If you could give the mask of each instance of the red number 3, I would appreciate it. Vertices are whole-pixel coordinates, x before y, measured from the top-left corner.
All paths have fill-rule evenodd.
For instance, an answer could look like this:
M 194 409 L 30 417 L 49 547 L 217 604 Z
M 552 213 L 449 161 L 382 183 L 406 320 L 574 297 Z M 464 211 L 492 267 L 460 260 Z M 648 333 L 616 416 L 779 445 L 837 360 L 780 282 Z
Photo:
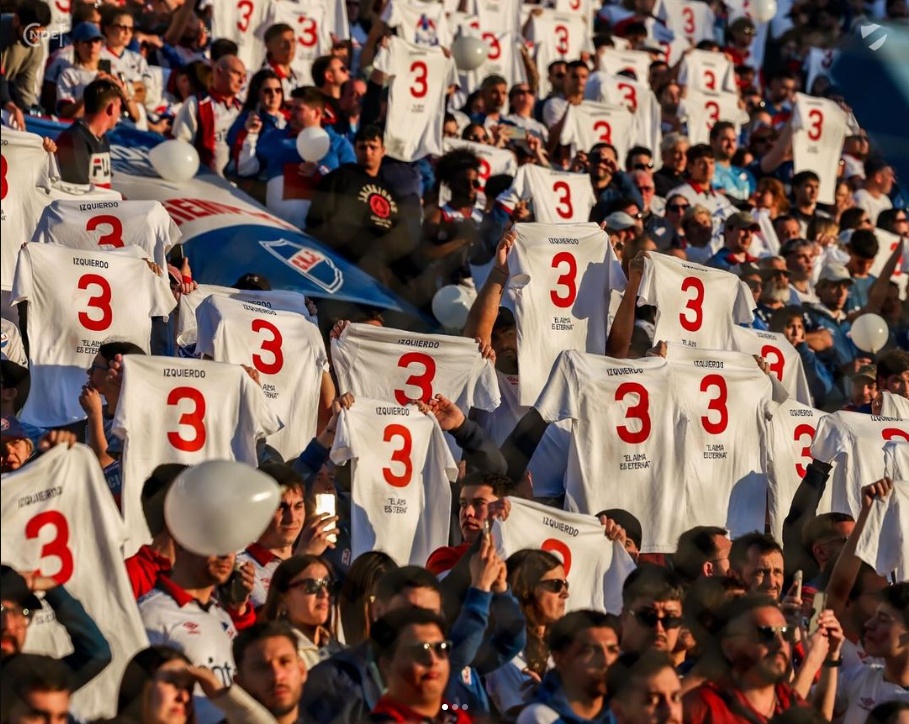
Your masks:
M 824 117 L 822 110 L 814 109 L 808 112 L 808 118 L 810 123 L 807 134 L 810 141 L 817 141 L 822 137 Z
M 617 426 L 617 432 L 621 440 L 629 444 L 640 444 L 647 440 L 650 434 L 652 425 L 649 413 L 649 394 L 643 386 L 634 382 L 626 382 L 618 386 L 615 395 L 616 402 L 622 402 L 627 395 L 635 393 L 639 397 L 637 404 L 629 406 L 626 412 L 626 419 L 636 419 L 640 421 L 640 431 L 634 432 L 626 426 Z
M 85 312 L 78 312 L 78 320 L 83 327 L 91 331 L 98 332 L 108 329 L 112 323 L 111 288 L 108 281 L 102 276 L 95 274 L 85 274 L 79 279 L 78 286 L 79 290 L 87 290 L 89 286 L 97 286 L 101 288 L 100 294 L 89 298 L 86 306 L 101 310 L 101 319 L 94 319 Z
M 571 552 L 569 548 L 564 542 L 551 538 L 544 541 L 540 547 L 544 551 L 556 554 L 562 559 L 562 566 L 566 576 L 570 573 L 572 558 Z
M 576 278 L 577 274 L 577 263 L 575 257 L 569 252 L 563 251 L 554 255 L 551 264 L 552 268 L 559 268 L 563 263 L 568 265 L 568 271 L 560 276 L 556 282 L 556 285 L 565 287 L 567 291 L 565 296 L 560 296 L 555 289 L 550 291 L 551 302 L 557 307 L 562 308 L 567 308 L 572 306 L 577 296 Z
M 428 69 L 426 63 L 422 61 L 414 61 L 411 65 L 410 72 L 414 74 L 413 84 L 410 88 L 411 95 L 416 98 L 421 98 L 425 97 L 428 91 Z
M 562 219 L 570 219 L 573 215 L 573 207 L 571 199 L 571 189 L 568 183 L 564 181 L 559 181 L 553 184 L 553 192 L 560 194 L 556 208 L 556 212 Z
M 86 224 L 86 231 L 95 231 L 101 225 L 106 225 L 110 227 L 110 231 L 106 234 L 99 235 L 98 242 L 99 245 L 110 245 L 116 248 L 122 248 L 124 244 L 122 237 L 123 230 L 121 221 L 118 217 L 111 215 L 99 215 L 88 220 Z
M 695 293 L 693 298 L 687 300 L 685 308 L 693 312 L 693 316 L 689 317 L 686 313 L 679 313 L 679 320 L 682 327 L 689 332 L 694 332 L 700 329 L 703 321 L 703 316 L 704 286 L 701 280 L 696 277 L 686 277 L 681 284 L 681 291 L 686 293 L 689 289 L 693 289 Z
M 204 397 L 200 391 L 194 388 L 186 387 L 175 387 L 169 394 L 167 400 L 167 406 L 177 406 L 182 399 L 189 399 L 193 404 L 193 410 L 181 415 L 177 425 L 185 425 L 192 428 L 194 432 L 194 437 L 187 439 L 182 437 L 179 432 L 167 432 L 167 439 L 174 448 L 186 452 L 197 452 L 204 447 L 206 439 L 206 429 L 204 423 L 204 418 L 206 410 L 206 405 Z
M 55 557 L 59 559 L 60 565 L 58 572 L 49 576 L 59 585 L 63 585 L 71 578 L 74 568 L 74 562 L 71 550 L 68 545 L 69 541 L 69 528 L 67 518 L 59 511 L 49 510 L 36 515 L 27 522 L 25 529 L 25 538 L 31 540 L 39 538 L 41 530 L 47 526 L 52 526 L 55 530 L 54 538 L 43 544 L 40 554 L 41 559 L 49 557 Z M 40 575 L 48 576 L 49 575 L 42 566 L 40 570 Z
M 390 467 L 384 467 L 382 471 L 385 482 L 394 487 L 405 487 L 411 482 L 413 471 L 413 463 L 411 458 L 412 446 L 412 439 L 410 430 L 405 426 L 398 424 L 391 424 L 385 427 L 382 440 L 387 443 L 395 437 L 402 437 L 402 444 L 400 449 L 393 451 L 390 460 L 403 465 L 403 471 L 400 475 L 393 473 Z
M 421 364 L 424 368 L 424 373 L 411 375 L 404 384 L 417 386 L 420 390 L 419 399 L 425 403 L 433 397 L 432 383 L 436 369 L 436 365 L 433 358 L 423 353 L 415 352 L 403 354 L 398 362 L 398 367 L 406 368 L 414 363 Z M 412 398 L 408 397 L 403 390 L 395 390 L 395 400 L 402 405 L 408 404 Z

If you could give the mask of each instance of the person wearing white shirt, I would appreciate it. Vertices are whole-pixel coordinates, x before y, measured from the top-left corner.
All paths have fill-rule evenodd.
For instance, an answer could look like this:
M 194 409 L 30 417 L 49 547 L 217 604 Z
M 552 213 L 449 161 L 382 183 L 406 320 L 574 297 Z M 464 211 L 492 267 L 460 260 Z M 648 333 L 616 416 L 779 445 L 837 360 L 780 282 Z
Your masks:
M 583 61 L 577 60 L 567 64 L 567 74 L 565 79 L 564 94 L 551 97 L 544 104 L 542 114 L 544 124 L 552 131 L 557 124 L 564 119 L 567 109 L 569 105 L 578 105 L 583 101 L 586 84 L 590 74 L 589 68 Z
M 864 167 L 865 173 L 864 188 L 857 190 L 854 194 L 854 199 L 857 206 L 868 212 L 872 226 L 877 225 L 877 217 L 881 211 L 892 208 L 892 203 L 889 197 L 895 181 L 895 175 L 892 167 L 879 157 L 866 160 Z
M 548 142 L 549 130 L 544 124 L 534 118 L 532 114 L 535 103 L 535 98 L 532 88 L 526 83 L 518 83 L 510 89 L 508 97 L 509 101 L 509 113 L 501 119 L 507 125 L 514 125 L 540 137 L 544 143 Z
M 737 210 L 725 195 L 715 190 L 712 186 L 716 163 L 713 150 L 706 144 L 696 144 L 687 151 L 687 162 L 688 182 L 671 191 L 671 195 L 681 195 L 691 204 L 704 206 L 710 213 L 713 220 L 713 237 L 710 244 L 711 254 L 719 250 L 722 243 L 721 231 L 724 220 Z

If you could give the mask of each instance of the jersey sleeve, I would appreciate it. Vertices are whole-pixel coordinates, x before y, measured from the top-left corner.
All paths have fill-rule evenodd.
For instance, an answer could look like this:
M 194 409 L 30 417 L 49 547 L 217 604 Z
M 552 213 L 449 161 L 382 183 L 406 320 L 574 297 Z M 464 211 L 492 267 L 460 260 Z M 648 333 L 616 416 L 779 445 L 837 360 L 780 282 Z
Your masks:
M 58 108 L 63 103 L 70 103 L 75 102 L 75 90 L 76 78 L 70 69 L 65 69 L 60 76 L 57 85 L 57 98 L 56 100 Z
M 241 392 L 247 412 L 250 416 L 251 422 L 251 427 L 254 431 L 257 439 L 267 436 L 283 428 L 284 424 L 270 406 L 261 387 L 241 368 L 242 375 Z M 301 448 L 305 446 L 308 441 L 301 441 Z
M 452 483 L 456 482 L 458 477 L 458 463 L 454 460 L 450 448 L 440 427 L 434 416 L 430 416 L 433 427 L 427 459 L 429 463 L 433 468 L 442 472 L 447 480 Z M 451 509 L 450 490 L 448 488 L 449 496 L 445 502 L 443 519 L 447 518 Z
M 561 131 L 560 144 L 570 146 L 579 145 L 579 150 L 588 151 L 590 150 L 583 147 L 578 121 L 579 111 L 577 107 L 573 105 L 568 105 L 563 126 Z M 557 122 L 558 118 L 554 120 Z
M 166 317 L 174 310 L 177 305 L 177 301 L 172 292 L 167 278 L 155 275 L 152 281 L 151 293 L 150 316 L 155 317 Z
M 198 110 L 199 106 L 197 98 L 193 96 L 188 99 L 180 109 L 173 123 L 172 135 L 177 140 L 181 140 L 191 144 L 194 142 L 198 126 Z
M 644 267 L 642 276 L 638 291 L 638 296 L 637 305 L 642 306 L 647 305 L 658 306 L 658 297 L 656 279 L 656 267 L 657 263 L 650 257 L 644 259 Z
M 211 301 L 212 296 L 208 296 L 196 309 L 196 344 L 195 351 L 198 356 L 205 355 L 215 360 L 214 345 L 214 336 L 217 328 L 218 320 L 218 315 Z
M 32 297 L 34 293 L 34 281 L 31 257 L 27 247 L 20 250 L 18 254 L 11 293 L 10 304 L 16 304 L 23 301 L 29 301 Z
M 606 297 L 613 290 L 624 292 L 627 286 L 627 279 L 611 242 L 607 238 L 606 249 Z
M 473 381 L 469 399 L 471 407 L 475 407 L 485 411 L 492 412 L 501 404 L 501 397 L 494 365 L 488 360 L 481 359 L 476 366 L 476 373 Z
M 342 409 L 338 419 L 334 441 L 331 450 L 330 455 L 331 461 L 337 465 L 343 465 L 355 457 L 353 438 L 351 427 L 351 413 L 349 409 Z
M 816 433 L 810 449 L 812 458 L 828 464 L 832 462 L 836 456 L 847 449 L 846 442 L 842 428 L 838 423 L 834 415 L 830 415 L 823 418 L 817 427 Z
M 534 406 L 545 421 L 554 422 L 568 418 L 576 419 L 580 411 L 578 382 L 571 351 L 565 351 L 560 354 L 550 373 L 549 377 Z
M 349 326 L 341 335 L 339 339 L 331 339 L 331 361 L 338 381 L 339 393 L 344 394 L 350 391 L 352 382 L 351 371 L 357 355 L 357 342 L 351 338 Z
M 747 285 L 742 280 L 737 280 L 736 296 L 733 308 L 733 318 L 736 323 L 743 323 L 747 324 L 753 322 L 753 311 L 756 307 L 752 293 Z
M 122 440 L 126 440 L 129 433 L 129 422 L 131 418 L 133 405 L 132 398 L 133 387 L 141 389 L 141 381 L 134 378 L 141 374 L 138 369 L 133 367 L 130 363 L 128 354 L 123 360 L 121 373 L 122 377 L 121 393 L 118 400 L 118 404 L 111 425 L 111 433 Z
M 391 38 L 388 45 L 380 49 L 375 56 L 373 64 L 373 68 L 389 76 L 396 75 L 395 59 L 394 54 L 394 49 L 397 44 L 394 38 Z M 393 2 L 388 4 L 393 5 Z
M 876 498 L 872 506 L 856 546 L 855 555 L 876 570 L 878 574 L 885 577 L 895 570 L 899 561 L 899 554 L 901 539 L 897 516 L 893 514 L 893 497 L 896 493 L 895 489 L 887 499 Z M 897 480 L 896 485 L 901 484 Z
M 513 200 L 513 203 L 517 203 L 518 200 L 527 200 L 530 196 L 530 186 L 527 169 L 530 165 L 528 164 L 520 167 L 514 177 L 510 191 L 512 198 L 507 201 Z M 504 191 L 500 198 L 506 193 Z
M 518 238 L 507 258 L 509 274 L 509 285 L 514 289 L 523 289 L 531 280 L 532 276 L 527 246 L 528 234 L 534 227 L 521 224 L 518 229 Z

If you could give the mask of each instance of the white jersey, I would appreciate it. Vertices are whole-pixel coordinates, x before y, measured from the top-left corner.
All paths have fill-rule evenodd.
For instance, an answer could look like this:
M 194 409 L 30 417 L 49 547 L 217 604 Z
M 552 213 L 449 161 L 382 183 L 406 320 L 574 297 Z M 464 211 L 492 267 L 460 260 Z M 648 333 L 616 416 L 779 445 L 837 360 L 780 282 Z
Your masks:
M 721 52 L 692 49 L 684 58 L 680 67 L 679 76 L 679 84 L 693 90 L 705 93 L 732 92 L 736 90 L 734 70 L 732 62 Z
M 3 317 L 0 321 L 0 356 L 2 359 L 9 360 L 23 366 L 28 366 L 28 361 L 24 349 L 18 327 L 11 321 Z
M 479 88 L 483 79 L 490 75 L 499 75 L 505 79 L 508 87 L 525 82 L 527 78 L 521 52 L 523 38 L 517 33 L 506 31 L 496 33 L 485 30 L 481 31 L 476 16 L 466 16 L 458 27 L 461 34 L 481 38 L 487 45 L 487 56 L 483 64 L 473 71 L 462 72 L 458 73 L 458 96 L 465 98 L 471 93 Z M 499 122 L 487 118 L 486 125 L 487 129 Z
M 3 475 L 0 495 L 2 514 L 2 560 L 21 571 L 35 571 L 52 578 L 81 602 L 112 648 L 113 659 L 103 672 L 74 695 L 72 709 L 83 719 L 114 716 L 116 698 L 125 665 L 132 655 L 148 644 L 122 561 L 126 531 L 94 453 L 85 445 L 77 444 L 70 449 L 59 444 L 18 471 Z M 72 650 L 69 636 L 56 621 L 48 603 L 29 626 L 25 652 L 64 656 Z
M 813 401 L 801 357 L 796 349 L 783 334 L 736 326 L 733 329 L 734 349 L 740 352 L 761 356 L 769 367 L 770 373 L 774 375 L 789 395 L 804 405 L 812 405 Z
M 766 473 L 766 422 L 772 395 L 771 383 L 750 355 L 738 352 L 692 349 L 671 343 L 667 356 L 679 396 L 692 421 L 688 434 L 686 450 L 692 465 L 687 484 L 688 506 L 686 520 L 688 526 L 703 525 L 727 527 L 732 538 L 764 528 L 767 484 Z
M 570 349 L 605 355 L 607 302 L 611 289 L 624 290 L 626 279 L 607 235 L 595 222 L 575 224 L 520 223 L 514 226 L 518 238 L 508 257 L 509 285 L 515 294 L 514 312 L 517 326 L 518 364 L 520 371 L 520 404 L 531 405 L 535 402 L 549 377 L 553 365 L 561 352 Z
M 909 440 L 909 422 L 860 413 L 839 411 L 824 418 L 819 425 L 811 449 L 812 457 L 826 463 L 836 460 L 838 464 L 830 483 L 833 489 L 832 510 L 839 512 L 845 512 L 857 517 L 861 509 L 861 487 L 882 478 L 885 471 L 883 450 L 886 443 L 892 440 Z
M 315 434 L 322 377 L 329 367 L 323 340 L 319 328 L 300 314 L 276 310 L 238 298 L 215 294 L 208 297 L 197 309 L 198 339 L 195 353 L 208 356 L 216 361 L 253 366 L 260 374 L 260 383 L 271 408 L 284 424 L 282 429 L 270 436 L 267 440 L 287 461 L 299 455 Z
M 451 503 L 451 483 L 457 479 L 457 467 L 434 416 L 422 414 L 415 405 L 403 405 L 358 397 L 355 405 L 341 412 L 331 454 L 334 464 L 342 464 L 352 460 L 352 561 L 367 551 L 380 550 L 388 554 L 400 565 L 424 565 L 433 551 L 448 544 Z
M 55 245 L 30 243 L 20 251 L 11 297 L 12 303 L 28 302 L 28 326 L 31 390 L 21 416 L 31 424 L 42 427 L 69 424 L 86 418 L 78 399 L 88 370 L 101 344 L 112 339 L 133 342 L 146 351 L 150 347 L 151 317 L 165 316 L 177 305 L 166 280 L 154 274 L 143 259 L 100 251 L 81 251 Z
M 127 82 L 146 82 L 150 74 L 148 63 L 141 53 L 124 48 L 119 55 L 106 46 L 101 51 L 101 60 L 110 60 L 112 74 Z
M 587 223 L 596 200 L 588 175 L 555 170 L 532 164 L 525 164 L 519 168 L 508 194 L 515 203 L 519 200 L 530 201 L 535 221 L 542 223 Z
M 834 711 L 836 717 L 845 724 L 866 724 L 869 714 L 877 705 L 891 701 L 909 703 L 909 689 L 884 680 L 884 664 L 872 664 L 871 665 L 843 668 L 838 678 Z
M 441 48 L 415 45 L 397 37 L 392 37 L 387 47 L 381 49 L 374 60 L 374 68 L 392 77 L 388 100 L 388 117 L 385 127 L 385 148 L 390 157 L 407 162 L 415 161 L 425 157 L 442 155 L 442 131 L 445 103 L 448 87 L 457 83 L 457 74 L 454 61 L 443 53 Z
M 501 149 L 494 146 L 459 139 L 445 138 L 443 142 L 443 152 L 447 153 L 455 148 L 463 148 L 469 150 L 478 156 L 480 163 L 479 179 L 481 184 L 479 190 L 484 192 L 486 183 L 490 177 L 504 174 L 513 176 L 518 170 L 518 164 L 514 153 L 507 149 Z
M 743 123 L 747 123 L 749 119 L 747 112 L 739 106 L 739 95 L 734 92 L 719 91 L 715 92 L 697 90 L 689 85 L 679 115 L 687 121 L 687 135 L 692 144 L 709 144 L 709 134 L 714 125 L 721 120 L 733 123 L 737 136 Z
M 493 363 L 481 357 L 475 341 L 463 337 L 423 334 L 365 324 L 351 324 L 331 344 L 331 358 L 339 385 L 339 390 L 375 399 L 396 401 L 399 406 L 417 398 L 425 402 L 438 393 L 456 403 L 466 414 L 472 406 L 489 411 L 499 406 L 500 396 Z
M 85 88 L 96 79 L 100 70 L 91 70 L 73 65 L 62 70 L 56 84 L 57 94 L 57 104 L 66 103 L 74 103 L 83 98 Z
M 242 565 L 246 563 L 252 564 L 255 576 L 253 588 L 250 594 L 249 602 L 256 610 L 264 605 L 273 575 L 283 560 L 256 543 L 252 543 L 245 549 L 237 554 L 237 564 Z
M 614 146 L 619 158 L 623 159 L 631 145 L 635 129 L 635 117 L 625 105 L 595 102 L 586 100 L 577 105 L 568 105 L 560 140 L 562 144 L 570 146 L 572 155 L 580 151 L 587 153 L 598 143 L 608 143 Z
M 612 613 L 618 615 L 622 609 L 621 592 L 625 579 L 636 567 L 621 543 L 605 540 L 604 528 L 595 516 L 571 513 L 519 498 L 510 498 L 511 510 L 505 522 L 495 521 L 493 531 L 502 560 L 522 549 L 539 549 L 550 552 L 561 559 L 570 588 L 569 610 L 590 609 Z
M 709 5 L 699 0 L 682 0 L 678 2 L 668 2 L 664 5 L 668 15 L 666 19 L 668 27 L 674 32 L 677 38 L 681 37 L 693 46 L 704 40 L 714 41 L 714 32 L 715 14 Z M 714 54 L 722 57 L 721 53 Z
M 623 508 L 641 520 L 644 537 L 641 550 L 646 553 L 674 551 L 679 536 L 688 526 L 685 517 L 679 513 L 687 508 L 685 488 L 687 418 L 677 398 L 668 362 L 661 358 L 622 360 L 568 350 L 560 355 L 547 384 L 534 407 L 549 422 L 570 418 L 574 424 L 566 480 L 566 508 L 575 512 L 595 514 L 604 509 Z
M 904 420 L 909 420 L 909 399 L 886 391 L 882 391 L 882 401 L 881 416 L 888 417 Z
M 270 4 L 267 0 L 224 0 L 221 2 L 212 4 L 212 37 L 229 39 L 237 43 L 238 49 L 237 55 L 247 68 L 258 68 L 263 61 L 266 52 L 262 36 L 267 26 L 265 24 L 266 12 Z
M 652 60 L 649 53 L 642 51 L 612 48 L 606 47 L 599 55 L 599 63 L 598 70 L 603 71 L 611 75 L 616 76 L 624 72 L 632 72 L 639 83 L 649 86 L 649 70 Z
M 314 61 L 319 57 L 330 53 L 332 46 L 331 36 L 333 29 L 329 15 L 327 3 L 316 0 L 309 0 L 305 3 L 285 2 L 274 2 L 269 5 L 265 28 L 278 23 L 286 23 L 295 29 L 297 43 L 291 67 L 296 75 L 306 83 L 312 80 L 311 70 Z
M 129 556 L 150 538 L 141 505 L 141 491 L 145 481 L 158 464 L 179 463 L 190 465 L 213 459 L 234 460 L 257 466 L 256 440 L 279 430 L 282 423 L 269 406 L 263 391 L 240 366 L 216 362 L 153 356 L 129 355 L 123 359 L 123 381 L 121 395 L 112 425 L 112 432 L 124 441 L 123 466 L 124 475 L 122 507 L 130 538 L 125 554 Z
M 830 78 L 832 66 L 840 55 L 840 50 L 832 48 L 828 49 L 817 47 L 809 48 L 803 64 L 803 72 L 806 78 L 805 89 L 810 93 L 816 79 L 821 76 Z
M 231 686 L 236 670 L 232 650 L 232 643 L 237 633 L 229 614 L 214 601 L 204 608 L 197 600 L 163 576 L 156 586 L 138 600 L 138 607 L 150 644 L 168 646 L 182 652 L 194 666 L 204 666 L 213 672 L 222 686 Z M 202 695 L 197 686 L 193 702 L 198 724 L 214 724 L 223 720 L 223 713 Z
M 144 250 L 145 256 L 166 270 L 166 254 L 171 247 L 180 241 L 182 234 L 162 204 L 157 201 L 119 200 L 94 201 L 58 200 L 45 207 L 31 241 L 62 245 L 73 249 L 96 250 L 100 247 L 121 248 L 125 246 L 136 246 Z
M 521 28 L 521 8 L 522 4 L 520 0 L 472 0 L 469 4 L 472 13 L 477 16 L 480 24 L 486 31 L 497 33 L 506 32 L 519 33 Z
M 389 0 L 380 18 L 391 28 L 397 28 L 399 37 L 408 42 L 416 45 L 450 47 L 453 37 L 448 25 L 443 3 L 427 3 L 416 0 Z
M 848 115 L 834 101 L 798 93 L 796 93 L 791 122 L 793 131 L 792 140 L 794 172 L 813 171 L 820 177 L 820 187 L 818 193 L 818 203 L 833 204 L 843 143 L 850 125 Z
M 630 143 L 648 148 L 660 148 L 662 137 L 660 118 L 661 110 L 656 96 L 646 83 L 641 83 L 622 76 L 614 76 L 602 71 L 598 71 L 591 74 L 585 87 L 585 97 L 602 103 L 625 106 L 632 115 L 634 120 Z M 627 151 L 618 157 L 624 158 Z
M 547 68 L 549 64 L 557 60 L 572 61 L 580 58 L 582 52 L 593 52 L 586 20 L 575 13 L 562 13 L 548 8 L 534 8 L 527 33 L 527 39 L 535 50 L 535 61 L 538 68 Z M 538 96 L 542 98 L 549 94 L 551 89 L 546 72 L 540 74 L 538 81 Z
M 571 434 L 571 420 L 564 420 L 549 425 L 534 452 L 526 468 L 530 473 L 535 497 L 556 497 L 564 494 L 564 476 L 567 465 Z M 488 432 L 497 446 L 501 446 L 524 415 L 530 410 L 530 406 L 521 405 L 519 399 L 519 376 L 504 374 L 496 371 L 502 403 L 493 412 L 477 411 L 475 421 Z
M 666 255 L 652 253 L 645 261 L 644 270 L 638 294 L 638 305 L 653 305 L 657 307 L 654 340 L 673 342 L 704 349 L 735 349 L 734 328 L 736 324 L 752 322 L 755 305 L 750 289 L 736 276 L 728 272 L 695 264 Z
M 856 549 L 856 556 L 872 566 L 878 574 L 889 579 L 892 574 L 897 582 L 909 580 L 909 480 L 904 479 L 894 479 L 892 493 L 886 498 L 876 498 L 873 503 L 864 528 L 859 538 Z M 903 458 L 904 471 L 909 472 L 909 442 L 889 442 L 884 456 L 898 454 Z M 894 446 L 901 448 L 898 452 L 893 451 Z
M 49 202 L 47 196 L 53 179 L 58 175 L 53 155 L 44 151 L 42 137 L 32 133 L 16 131 L 4 126 L 0 138 L 0 206 L 0 222 L 2 253 L 0 260 L 0 288 L 5 291 L 11 290 L 17 255 L 21 245 L 30 240 L 41 211 Z
M 902 245 L 902 255 L 891 277 L 891 281 L 897 284 L 900 290 L 900 298 L 905 299 L 907 295 L 907 286 L 909 286 L 909 242 L 909 237 L 903 238 L 883 229 L 875 228 L 874 232 L 879 244 L 879 250 L 868 273 L 877 277 L 882 275 L 884 266 L 894 251 Z
M 241 108 L 238 100 L 225 102 L 210 96 L 201 101 L 206 106 L 204 114 L 210 114 L 213 128 L 214 144 L 212 155 L 212 167 L 218 174 L 222 174 L 230 159 L 230 149 L 227 143 L 227 137 L 230 129 L 240 113 Z M 183 104 L 174 119 L 172 133 L 175 139 L 184 141 L 199 148 L 197 136 L 200 128 L 200 100 L 198 96 L 191 96 Z M 207 143 L 210 139 L 200 139 Z M 208 131 L 203 128 L 203 133 Z
M 279 291 L 239 290 L 233 287 L 214 285 L 200 284 L 192 293 L 181 295 L 177 316 L 176 341 L 187 356 L 195 356 L 198 331 L 196 319 L 196 311 L 199 305 L 211 295 L 227 296 L 278 311 L 286 311 L 304 315 L 309 321 L 316 323 L 306 306 L 304 295 L 295 292 Z
M 783 523 L 789 512 L 794 495 L 812 460 L 811 447 L 818 425 L 827 413 L 789 399 L 779 405 L 774 411 L 768 426 L 766 447 L 768 455 L 768 515 L 770 530 L 775 540 L 782 541 Z M 818 507 L 818 514 L 831 511 L 832 486 L 827 486 Z
M 860 188 L 853 193 L 855 205 L 866 211 L 869 215 L 872 225 L 876 226 L 878 216 L 881 212 L 892 208 L 892 203 L 889 197 L 882 193 L 876 198 L 865 188 Z

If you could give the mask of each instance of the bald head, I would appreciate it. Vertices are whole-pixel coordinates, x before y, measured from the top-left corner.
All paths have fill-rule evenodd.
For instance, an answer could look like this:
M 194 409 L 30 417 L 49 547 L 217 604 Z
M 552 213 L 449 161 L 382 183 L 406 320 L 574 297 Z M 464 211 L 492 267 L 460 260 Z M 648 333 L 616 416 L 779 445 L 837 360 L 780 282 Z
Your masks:
M 213 69 L 212 90 L 220 95 L 232 98 L 240 92 L 246 79 L 246 70 L 242 61 L 236 55 L 224 55 L 216 62 Z

